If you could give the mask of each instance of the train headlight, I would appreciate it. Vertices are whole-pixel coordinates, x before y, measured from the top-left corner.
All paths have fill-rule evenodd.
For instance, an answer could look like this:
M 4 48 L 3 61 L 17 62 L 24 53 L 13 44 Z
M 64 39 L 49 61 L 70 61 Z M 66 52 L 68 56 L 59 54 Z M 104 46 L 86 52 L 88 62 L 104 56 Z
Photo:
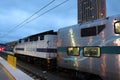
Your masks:
M 67 50 L 67 54 L 70 56 L 79 56 L 80 51 L 79 47 L 68 47 Z
M 83 51 L 83 55 L 86 57 L 100 57 L 100 47 L 95 47 L 91 46 L 93 47 L 89 46 L 91 47 L 87 46 L 89 47 L 84 47 Z
M 120 21 L 118 21 L 114 23 L 114 29 L 116 34 L 120 34 Z

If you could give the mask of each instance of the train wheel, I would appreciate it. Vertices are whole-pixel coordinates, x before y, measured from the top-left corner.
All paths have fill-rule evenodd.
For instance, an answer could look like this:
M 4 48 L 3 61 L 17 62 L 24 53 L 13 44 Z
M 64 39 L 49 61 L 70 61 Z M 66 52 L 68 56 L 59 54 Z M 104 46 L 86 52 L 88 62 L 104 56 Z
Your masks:
M 102 78 L 100 76 L 92 74 L 87 75 L 85 76 L 85 80 L 102 80 Z
M 27 62 L 32 63 L 30 64 L 34 64 L 34 59 L 31 57 L 27 57 Z
M 73 74 L 76 74 L 76 80 L 80 80 L 78 79 L 83 80 L 102 80 L 102 78 L 100 76 L 88 73 L 84 72 L 80 72 L 78 71 L 75 73 Z

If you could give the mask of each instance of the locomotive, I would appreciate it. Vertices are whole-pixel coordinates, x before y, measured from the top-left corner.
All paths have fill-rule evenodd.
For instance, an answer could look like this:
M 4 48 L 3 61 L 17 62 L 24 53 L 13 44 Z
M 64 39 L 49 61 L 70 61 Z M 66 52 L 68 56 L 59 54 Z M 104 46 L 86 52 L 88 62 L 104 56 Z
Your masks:
M 48 31 L 41 33 L 29 36 L 24 38 L 17 41 L 17 45 L 14 48 L 14 52 L 16 57 L 21 58 L 28 61 L 28 62 L 35 63 L 43 67 L 44 68 L 54 68 L 56 65 L 56 56 L 57 48 L 56 50 L 57 44 L 56 46 L 57 40 L 57 32 L 52 31 L 54 30 L 49 30 L 51 31 Z

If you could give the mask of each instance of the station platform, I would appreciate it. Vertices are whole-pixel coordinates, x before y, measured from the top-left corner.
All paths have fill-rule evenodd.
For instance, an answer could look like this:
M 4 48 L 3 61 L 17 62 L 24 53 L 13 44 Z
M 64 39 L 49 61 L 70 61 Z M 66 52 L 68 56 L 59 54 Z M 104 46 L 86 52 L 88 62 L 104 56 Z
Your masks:
M 1 56 L 0 59 L 0 80 L 34 80 L 34 79 L 26 74 L 20 70 L 16 68 L 15 68 L 9 64 L 8 64 L 6 60 L 4 60 Z

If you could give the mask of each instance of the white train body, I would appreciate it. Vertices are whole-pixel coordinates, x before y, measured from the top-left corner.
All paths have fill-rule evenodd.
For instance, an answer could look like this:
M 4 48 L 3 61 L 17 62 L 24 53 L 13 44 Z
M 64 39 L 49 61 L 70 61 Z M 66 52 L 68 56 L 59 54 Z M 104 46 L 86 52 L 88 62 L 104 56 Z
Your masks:
M 56 50 L 57 44 L 56 46 L 57 38 L 57 33 L 52 31 L 47 31 L 49 32 L 46 32 L 30 36 L 26 38 L 20 40 L 16 46 L 15 45 L 14 52 L 17 54 L 26 55 L 36 57 L 43 58 L 47 58 L 45 59 L 50 58 L 56 58 Z
M 59 29 L 58 34 L 58 43 L 57 48 L 58 46 L 57 53 L 58 55 L 57 60 L 58 66 L 62 67 L 63 68 L 70 69 L 78 71 L 86 72 L 95 74 L 100 75 L 103 79 L 108 80 L 120 80 L 120 15 L 115 15 L 117 16 L 108 17 L 104 19 L 96 20 L 80 24 L 67 27 Z

